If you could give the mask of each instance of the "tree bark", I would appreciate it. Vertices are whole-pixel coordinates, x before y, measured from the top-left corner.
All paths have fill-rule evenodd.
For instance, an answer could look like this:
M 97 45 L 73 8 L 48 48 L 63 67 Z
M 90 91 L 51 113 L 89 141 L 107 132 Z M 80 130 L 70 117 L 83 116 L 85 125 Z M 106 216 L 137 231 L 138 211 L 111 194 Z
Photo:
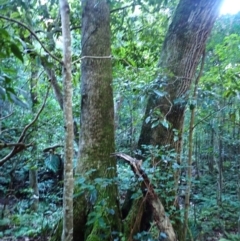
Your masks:
M 181 0 L 177 8 L 172 22 L 170 26 L 164 42 L 158 67 L 158 77 L 155 81 L 155 87 L 148 101 L 141 133 L 138 144 L 140 148 L 142 144 L 163 145 L 171 144 L 171 148 L 173 148 L 179 153 L 181 146 L 181 135 L 184 112 L 189 93 L 189 90 L 206 43 L 207 38 L 210 33 L 218 13 L 222 0 L 199 0 L 195 1 L 187 0 Z M 170 124 L 170 128 L 166 128 L 160 124 L 154 128 L 151 128 L 151 121 L 146 123 L 146 118 L 153 115 L 156 110 L 160 111 L 162 117 L 166 119 Z M 179 140 L 175 143 L 173 129 L 179 130 Z M 162 98 L 158 93 L 163 93 Z
M 59 0 L 61 19 L 62 26 L 63 46 L 63 92 L 64 96 L 63 101 L 64 119 L 65 123 L 65 141 L 64 152 L 65 156 L 64 165 L 64 179 L 63 202 L 63 222 L 62 237 L 62 241 L 69 241 L 73 240 L 73 189 L 74 185 L 73 178 L 73 152 L 74 154 L 73 145 L 74 134 L 73 129 L 72 101 L 72 85 L 71 64 L 72 60 L 71 51 L 71 43 L 70 20 L 70 10 L 69 5 L 67 0 Z
M 184 113 L 188 98 L 191 84 L 193 80 L 208 37 L 218 14 L 222 0 L 181 0 L 178 5 L 171 24 L 166 35 L 162 49 L 160 60 L 158 66 L 158 76 L 154 83 L 154 87 L 148 101 L 144 119 L 138 144 L 138 147 L 144 152 L 142 145 L 164 146 L 169 150 L 173 150 L 177 153 L 176 162 L 180 163 L 180 154 L 182 146 L 182 132 L 184 117 Z M 168 212 L 172 205 L 177 203 L 175 197 L 178 186 L 178 171 L 174 171 L 175 186 L 170 194 L 173 197 L 171 202 L 167 202 L 163 195 L 161 198 Z M 175 230 L 181 229 L 179 222 L 175 222 Z
M 109 155 L 115 151 L 114 136 L 114 113 L 113 102 L 112 79 L 112 69 L 110 43 L 110 15 L 107 1 L 103 0 L 82 0 L 83 13 L 82 14 L 82 52 L 81 75 L 81 108 L 79 152 L 78 164 L 76 170 L 76 175 L 85 177 L 88 183 L 95 185 L 95 188 L 89 196 L 87 193 L 76 200 L 75 213 L 75 221 L 74 240 L 113 240 L 113 232 L 119 232 L 120 226 L 120 220 L 117 196 L 118 192 L 116 184 L 112 180 L 117 176 L 116 169 L 116 162 L 114 158 Z M 95 218 L 93 223 L 84 227 L 87 218 L 89 219 L 88 213 L 93 211 L 95 216 L 101 218 L 103 226 L 100 225 L 99 218 Z M 107 180 L 112 181 L 106 186 L 102 185 L 101 180 Z M 99 178 L 99 183 L 94 182 L 96 178 Z M 91 174 L 87 175 L 85 174 L 92 170 Z

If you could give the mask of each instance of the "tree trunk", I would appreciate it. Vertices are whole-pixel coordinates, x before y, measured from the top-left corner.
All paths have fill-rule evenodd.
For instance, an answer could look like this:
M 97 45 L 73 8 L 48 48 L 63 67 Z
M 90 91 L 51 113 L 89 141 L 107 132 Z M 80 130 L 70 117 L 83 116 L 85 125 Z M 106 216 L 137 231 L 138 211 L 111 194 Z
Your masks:
M 39 202 L 39 198 L 38 179 L 38 173 L 37 166 L 38 164 L 36 159 L 37 155 L 37 145 L 36 142 L 32 149 L 31 153 L 33 157 L 34 163 L 32 161 L 29 171 L 29 181 L 30 189 L 31 187 L 33 193 L 32 200 L 32 204 L 31 208 L 35 211 L 37 211 Z M 36 71 L 35 60 L 36 59 L 32 59 L 31 66 L 31 75 L 30 90 L 32 105 L 32 113 L 36 114 L 37 110 L 38 100 L 37 88 L 38 76 L 38 71 Z M 34 130 L 35 131 L 31 133 L 30 137 L 32 138 L 37 135 L 37 124 L 35 124 Z
M 82 16 L 82 38 L 81 89 L 81 109 L 79 153 L 78 163 L 76 171 L 76 176 L 84 176 L 89 184 L 95 185 L 95 189 L 88 191 L 89 195 L 80 196 L 76 201 L 75 212 L 75 220 L 74 240 L 113 240 L 113 232 L 119 232 L 120 226 L 120 220 L 118 202 L 118 192 L 116 184 L 112 180 L 117 176 L 116 169 L 116 162 L 114 158 L 110 156 L 115 151 L 114 136 L 114 113 L 113 102 L 112 79 L 112 70 L 110 46 L 110 29 L 109 10 L 107 1 L 103 0 L 94 0 L 88 1 L 82 0 L 83 11 Z M 103 184 L 104 180 L 110 181 L 107 186 Z M 89 212 L 93 214 L 95 218 L 91 220 Z M 84 226 L 86 218 L 90 224 Z M 98 182 L 95 182 L 96 178 L 98 178 Z
M 74 137 L 73 128 L 72 102 L 72 92 L 71 57 L 71 44 L 70 21 L 69 15 L 70 11 L 69 5 L 67 0 L 59 0 L 62 27 L 63 45 L 63 91 L 64 96 L 63 101 L 64 119 L 65 123 L 65 135 L 64 158 L 65 156 L 64 165 L 64 178 L 63 201 L 63 222 L 62 237 L 62 241 L 69 241 L 73 240 L 73 184 L 74 186 L 73 177 L 73 152 L 74 154 L 73 145 L 73 141 Z
M 176 160 L 180 165 L 180 155 L 182 144 L 182 131 L 185 107 L 187 102 L 190 88 L 193 79 L 207 40 L 219 11 L 222 0 L 181 0 L 178 5 L 171 24 L 166 35 L 163 46 L 159 63 L 158 77 L 154 82 L 154 87 L 148 101 L 144 119 L 138 144 L 139 149 L 143 150 L 142 145 L 164 146 L 169 150 L 174 150 L 177 155 Z M 168 212 L 174 203 L 176 206 L 176 193 L 178 186 L 178 171 L 174 172 L 175 186 L 171 192 L 166 195 L 172 195 L 172 201 L 167 202 L 163 195 L 161 199 Z M 175 230 L 181 230 L 181 227 L 176 219 L 172 217 L 175 221 Z
M 222 0 L 199 0 L 195 1 L 189 0 L 181 0 L 177 8 L 172 22 L 170 26 L 164 42 L 158 67 L 159 67 L 158 77 L 155 81 L 155 87 L 148 101 L 144 120 L 139 141 L 139 147 L 144 144 L 161 145 L 166 145 L 170 144 L 178 153 L 181 149 L 181 135 L 184 112 L 191 84 L 193 79 L 208 36 L 209 36 L 220 7 Z M 151 128 L 151 121 L 146 123 L 147 116 L 151 118 L 157 109 L 162 114 L 158 116 L 166 119 L 170 124 L 170 128 L 166 128 L 160 124 L 154 128 Z M 179 130 L 179 140 L 174 143 L 174 129 Z M 161 98 L 160 92 L 164 94 Z
M 189 125 L 188 144 L 188 159 L 186 171 L 186 177 L 187 183 L 185 191 L 185 203 L 184 208 L 185 208 L 184 212 L 183 233 L 183 240 L 186 240 L 187 236 L 187 232 L 189 228 L 188 225 L 188 221 L 190 205 L 191 188 L 192 184 L 192 166 L 193 146 L 194 125 L 195 117 L 195 111 L 197 99 L 197 90 L 198 84 L 202 74 L 204 65 L 205 57 L 205 50 L 203 53 L 201 66 L 199 74 L 196 79 L 191 100 L 192 102 L 190 109 L 190 121 Z M 192 236 L 191 239 L 192 241 Z

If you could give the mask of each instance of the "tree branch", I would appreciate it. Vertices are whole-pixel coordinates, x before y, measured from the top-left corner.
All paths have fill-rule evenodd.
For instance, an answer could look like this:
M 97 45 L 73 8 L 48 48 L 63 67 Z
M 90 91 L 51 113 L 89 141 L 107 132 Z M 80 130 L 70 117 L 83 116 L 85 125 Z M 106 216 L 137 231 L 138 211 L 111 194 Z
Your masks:
M 44 101 L 41 107 L 33 120 L 26 126 L 25 127 L 22 132 L 18 140 L 18 142 L 13 145 L 14 147 L 10 153 L 0 160 L 0 166 L 1 166 L 8 160 L 12 157 L 26 148 L 32 145 L 32 143 L 30 144 L 23 144 L 24 138 L 28 129 L 35 123 L 43 110 L 45 106 L 47 98 L 49 93 L 50 87 L 50 85 L 49 85 Z
M 210 117 L 216 113 L 220 112 L 225 109 L 228 105 L 228 104 L 223 107 L 209 114 L 202 119 L 197 122 L 193 127 L 193 129 L 198 125 L 200 124 Z
M 134 4 L 130 4 L 119 8 L 113 9 L 109 12 L 112 13 L 120 11 L 133 6 L 136 4 L 132 3 Z
M 28 26 L 21 22 L 17 20 L 10 18 L 0 15 L 0 18 L 11 22 L 16 23 L 29 31 L 35 38 L 39 43 L 46 53 L 48 53 L 53 59 L 57 61 L 61 64 L 63 64 L 63 61 L 58 58 L 49 51 L 43 44 L 34 31 L 29 28 Z
M 0 122 L 1 121 L 9 117 L 14 113 L 12 111 L 11 113 L 5 116 L 0 118 Z
M 19 148 L 24 149 L 28 147 L 33 145 L 33 143 L 28 144 L 20 143 L 10 143 L 0 142 L 0 149 L 6 148 L 9 147 L 21 147 Z

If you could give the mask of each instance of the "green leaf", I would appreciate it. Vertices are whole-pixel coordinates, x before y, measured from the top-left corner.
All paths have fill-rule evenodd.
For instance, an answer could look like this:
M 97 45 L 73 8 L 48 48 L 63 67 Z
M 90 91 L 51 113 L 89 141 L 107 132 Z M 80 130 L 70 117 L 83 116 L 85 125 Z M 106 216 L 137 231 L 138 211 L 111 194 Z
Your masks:
M 10 47 L 13 54 L 19 59 L 23 62 L 23 57 L 21 52 L 17 45 L 13 43 L 11 43 Z
M 135 200 L 141 197 L 141 193 L 139 192 L 135 192 L 137 193 L 133 193 L 131 196 L 131 199 Z
M 150 122 L 151 118 L 149 115 L 145 120 L 145 123 L 148 124 Z
M 161 123 L 167 130 L 169 128 L 169 124 L 167 120 L 165 119 L 161 121 Z
M 112 215 L 116 214 L 115 213 L 114 209 L 107 209 L 107 212 Z
M 47 168 L 51 170 L 55 173 L 61 168 L 61 159 L 58 155 L 52 154 L 50 154 L 45 160 L 45 164 Z
M 5 29 L 1 28 L 0 29 L 1 42 L 3 39 L 9 39 L 9 34 L 8 33 Z
M 99 217 L 98 222 L 100 227 L 102 228 L 106 228 L 106 224 L 103 218 L 101 217 Z
M 174 142 L 178 141 L 179 139 L 180 138 L 176 135 L 174 135 Z
M 0 94 L 1 96 L 5 96 L 6 92 L 6 90 L 2 87 L 0 85 Z
M 158 120 L 156 121 L 154 121 L 151 126 L 151 128 L 154 128 L 159 125 L 160 121 Z

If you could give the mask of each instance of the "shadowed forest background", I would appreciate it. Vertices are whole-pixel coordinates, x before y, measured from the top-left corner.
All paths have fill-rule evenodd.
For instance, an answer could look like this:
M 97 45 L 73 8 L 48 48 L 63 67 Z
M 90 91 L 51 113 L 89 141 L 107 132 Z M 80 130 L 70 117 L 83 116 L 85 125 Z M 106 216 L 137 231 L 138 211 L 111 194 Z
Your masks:
M 20 0 L 8 1 L 0 0 L 0 224 L 0 240 L 79 240 L 96 241 L 100 240 L 145 241 L 240 241 L 240 34 L 240 14 L 219 15 L 222 0 L 191 0 L 169 1 L 144 0 L 118 1 L 94 0 L 26 1 Z

